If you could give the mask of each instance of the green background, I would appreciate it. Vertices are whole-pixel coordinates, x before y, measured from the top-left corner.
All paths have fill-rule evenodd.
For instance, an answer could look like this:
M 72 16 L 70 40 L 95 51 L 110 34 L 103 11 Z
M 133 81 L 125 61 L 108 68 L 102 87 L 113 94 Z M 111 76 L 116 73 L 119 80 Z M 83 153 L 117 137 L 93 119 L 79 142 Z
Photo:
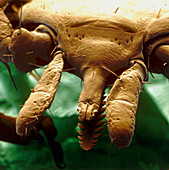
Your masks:
M 169 84 L 167 79 L 160 75 L 156 75 L 154 80 L 150 75 L 150 80 L 153 84 L 146 84 L 140 97 L 139 107 L 136 118 L 136 128 L 132 143 L 128 148 L 122 149 L 114 148 L 110 141 L 107 130 L 105 125 L 101 136 L 94 149 L 88 152 L 84 151 L 80 148 L 77 136 L 78 136 L 77 129 L 78 118 L 76 110 L 79 96 L 82 89 L 80 79 L 68 73 L 63 73 L 55 99 L 50 109 L 54 115 L 53 120 L 58 131 L 57 141 L 62 145 L 64 153 L 64 159 L 66 163 L 66 170 L 71 169 L 105 169 L 117 170 L 124 169 L 128 170 L 132 169 L 155 170 L 169 170 L 169 132 L 168 128 L 169 122 Z M 55 165 L 49 148 L 47 142 L 39 143 L 33 140 L 31 143 L 25 146 L 21 146 L 4 142 L 0 142 L 0 170 L 50 170 L 59 169 Z M 0 111 L 7 115 L 17 116 L 18 113 L 22 105 L 29 95 L 30 91 L 37 83 L 29 74 L 21 74 L 11 64 L 12 74 L 18 88 L 16 92 L 5 67 L 1 62 L 0 67 Z M 39 74 L 42 74 L 43 69 L 38 69 Z M 48 111 L 44 114 L 48 114 L 51 116 Z

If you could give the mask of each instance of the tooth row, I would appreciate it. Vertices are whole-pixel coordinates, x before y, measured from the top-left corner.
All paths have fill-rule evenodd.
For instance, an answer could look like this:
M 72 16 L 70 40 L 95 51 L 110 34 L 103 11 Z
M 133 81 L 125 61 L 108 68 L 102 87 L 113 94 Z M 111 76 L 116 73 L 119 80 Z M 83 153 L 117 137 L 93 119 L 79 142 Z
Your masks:
M 97 114 L 95 118 L 94 116 L 94 119 L 90 121 L 84 120 L 82 120 L 78 119 L 82 122 L 77 124 L 81 130 L 78 130 L 79 135 L 78 137 L 80 141 L 79 141 L 81 148 L 85 150 L 89 150 L 93 148 L 98 140 L 98 138 L 101 134 L 99 133 L 105 128 L 101 127 L 106 122 L 102 119 L 104 119 L 106 115 L 102 113 L 105 112 L 105 108 L 104 107 L 106 103 L 106 101 L 104 101 L 106 97 L 103 93 L 102 97 L 98 112 L 97 110 Z M 79 114 L 81 110 L 78 107 L 78 109 Z
M 100 132 L 100 131 L 104 129 L 103 127 L 99 127 L 105 123 L 105 121 L 100 121 L 106 116 L 104 115 L 99 115 L 97 119 L 97 121 L 95 125 L 93 126 L 94 130 L 93 129 L 93 134 L 91 134 L 91 139 L 87 139 L 89 138 L 85 137 L 87 135 L 83 133 L 87 132 L 85 130 L 85 125 L 81 123 L 78 123 L 78 125 L 81 130 L 78 130 L 78 132 L 80 136 L 78 136 L 80 145 L 84 150 L 88 150 L 92 149 L 98 140 L 97 138 L 101 135 Z

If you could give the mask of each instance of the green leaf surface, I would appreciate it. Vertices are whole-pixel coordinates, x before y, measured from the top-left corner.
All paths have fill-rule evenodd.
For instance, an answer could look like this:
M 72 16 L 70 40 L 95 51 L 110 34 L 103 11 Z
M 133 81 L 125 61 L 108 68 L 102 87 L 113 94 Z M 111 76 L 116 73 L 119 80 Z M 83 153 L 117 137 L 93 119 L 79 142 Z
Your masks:
M 169 107 L 168 102 L 169 98 L 168 81 L 162 76 L 157 75 L 155 80 L 150 79 L 154 84 L 146 84 L 140 97 L 139 107 L 136 118 L 136 128 L 132 143 L 128 148 L 122 149 L 115 148 L 111 143 L 108 135 L 106 124 L 99 141 L 93 150 L 87 152 L 82 150 L 79 145 L 77 129 L 78 117 L 76 109 L 77 109 L 78 99 L 82 88 L 80 79 L 68 73 L 64 73 L 61 80 L 55 99 L 50 109 L 54 115 L 53 120 L 58 131 L 57 141 L 62 145 L 64 153 L 64 157 L 66 164 L 66 170 L 75 169 L 81 170 L 82 169 L 105 169 L 117 170 L 124 169 L 129 170 L 133 169 L 140 170 L 165 170 L 169 169 L 169 132 L 168 128 L 169 120 Z M 25 146 L 21 146 L 4 142 L 0 142 L 0 170 L 51 170 L 58 169 L 54 163 L 51 152 L 46 141 L 43 143 L 39 143 L 34 141 Z M 7 70 L 1 62 L 0 67 L 1 67 L 0 76 L 0 111 L 7 115 L 15 116 L 16 117 L 20 109 L 19 105 L 23 105 L 31 90 L 37 82 L 32 77 L 27 74 L 22 74 L 17 71 L 13 65 L 11 65 L 12 74 L 18 88 L 18 90 L 16 91 L 8 74 Z M 38 69 L 39 74 L 42 74 L 43 69 Z M 50 114 L 48 110 L 45 114 Z

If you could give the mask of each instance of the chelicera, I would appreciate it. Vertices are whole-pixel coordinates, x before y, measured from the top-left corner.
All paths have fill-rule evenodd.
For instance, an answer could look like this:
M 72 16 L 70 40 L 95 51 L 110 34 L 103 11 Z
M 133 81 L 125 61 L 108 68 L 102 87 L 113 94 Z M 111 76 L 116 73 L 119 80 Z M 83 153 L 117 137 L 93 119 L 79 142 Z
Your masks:
M 22 21 L 20 29 L 15 28 L 6 44 L 6 52 L 13 55 L 12 59 L 3 57 L 3 62 L 12 62 L 18 70 L 25 73 L 31 71 L 39 66 L 48 65 L 43 74 L 40 80 L 21 109 L 16 122 L 16 130 L 19 135 L 25 135 L 25 130 L 30 131 L 33 125 L 46 109 L 48 109 L 53 101 L 62 72 L 66 70 L 71 73 L 81 78 L 84 82 L 83 88 L 80 96 L 77 109 L 79 113 L 80 127 L 79 133 L 80 145 L 85 150 L 90 150 L 96 143 L 102 129 L 101 125 L 105 123 L 103 111 L 106 111 L 107 126 L 111 141 L 119 148 L 130 146 L 135 127 L 135 116 L 137 109 L 139 94 L 144 83 L 148 81 L 148 72 L 162 74 L 169 79 L 169 68 L 168 64 L 169 60 L 168 46 L 169 42 L 168 33 L 169 29 L 168 24 L 169 17 L 166 3 L 160 8 L 155 10 L 152 2 L 146 0 L 147 9 L 140 8 L 142 4 L 131 4 L 132 1 L 121 4 L 120 1 L 116 4 L 111 3 L 111 0 L 106 0 L 109 4 L 109 9 L 98 2 L 98 5 L 92 1 L 74 1 L 75 6 L 71 5 L 71 1 L 48 1 L 32 0 L 23 6 L 18 13 L 21 16 L 15 20 Z M 104 93 L 105 89 L 112 84 L 113 85 L 106 101 Z M 9 16 L 11 24 L 14 20 Z

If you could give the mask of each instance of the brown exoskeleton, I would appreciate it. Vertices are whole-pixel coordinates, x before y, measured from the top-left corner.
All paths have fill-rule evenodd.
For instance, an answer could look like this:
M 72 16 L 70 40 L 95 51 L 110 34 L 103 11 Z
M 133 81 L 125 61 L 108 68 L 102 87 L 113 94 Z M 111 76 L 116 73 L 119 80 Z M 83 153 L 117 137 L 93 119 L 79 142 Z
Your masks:
M 43 142 L 46 137 L 46 139 L 50 148 L 56 165 L 60 168 L 64 168 L 65 166 L 64 162 L 63 161 L 63 153 L 61 145 L 57 142 L 56 143 L 55 139 L 57 135 L 57 131 L 54 124 L 52 119 L 48 116 L 43 116 L 40 118 L 35 126 L 33 126 L 34 130 L 35 131 L 30 133 L 27 131 L 25 131 L 25 135 L 26 136 L 22 137 L 16 133 L 16 117 L 4 115 L 3 113 L 0 113 L 0 141 L 2 141 L 20 145 L 26 145 L 30 143 L 30 141 L 35 140 L 39 142 Z M 1 27 L 0 36 L 0 61 L 4 63 L 6 67 L 7 67 L 16 89 L 16 86 L 11 74 L 10 68 L 7 63 L 13 63 L 13 54 L 9 49 L 11 38 L 12 35 L 15 27 L 16 21 L 19 21 L 18 14 L 12 16 L 12 13 L 7 13 L 9 18 L 12 20 L 12 24 L 9 21 L 4 12 L 5 11 L 11 11 L 11 5 L 14 5 L 15 3 L 11 1 L 12 4 L 8 3 L 6 7 L 5 5 L 6 1 L 2 2 L 1 0 L 0 5 L 1 8 L 3 6 L 2 10 L 0 7 L 0 29 Z M 42 130 L 45 136 L 45 138 L 38 132 Z M 19 2 L 14 7 L 17 9 Z
M 106 116 L 108 129 L 111 140 L 119 148 L 130 146 L 135 127 L 135 116 L 137 109 L 139 94 L 145 81 L 148 81 L 148 71 L 162 74 L 169 79 L 169 56 L 168 47 L 169 41 L 168 34 L 169 28 L 168 24 L 169 16 L 169 11 L 168 4 L 163 4 L 161 1 L 146 1 L 146 7 L 143 1 L 135 3 L 131 0 L 124 3 L 120 1 L 113 3 L 112 0 L 100 1 L 96 4 L 95 1 L 89 0 L 84 1 L 76 0 L 72 1 L 64 0 L 50 0 L 46 1 L 42 0 L 33 0 L 22 7 L 19 13 L 22 23 L 21 28 L 14 30 L 6 43 L 6 47 L 7 53 L 13 53 L 13 59 L 3 58 L 3 62 L 12 62 L 18 70 L 25 73 L 35 69 L 38 64 L 40 66 L 48 64 L 40 80 L 21 110 L 17 118 L 16 125 L 16 130 L 19 135 L 25 135 L 25 131 L 30 131 L 35 123 L 46 109 L 49 108 L 54 98 L 63 69 L 79 77 L 85 82 L 80 96 L 78 105 L 79 119 L 81 121 L 79 134 L 80 144 L 84 150 L 90 150 L 95 144 L 102 128 L 105 108 L 103 107 L 106 103 Z M 105 103 L 104 89 L 114 82 L 114 84 Z M 159 2 L 161 7 L 157 9 L 153 9 L 157 4 Z

